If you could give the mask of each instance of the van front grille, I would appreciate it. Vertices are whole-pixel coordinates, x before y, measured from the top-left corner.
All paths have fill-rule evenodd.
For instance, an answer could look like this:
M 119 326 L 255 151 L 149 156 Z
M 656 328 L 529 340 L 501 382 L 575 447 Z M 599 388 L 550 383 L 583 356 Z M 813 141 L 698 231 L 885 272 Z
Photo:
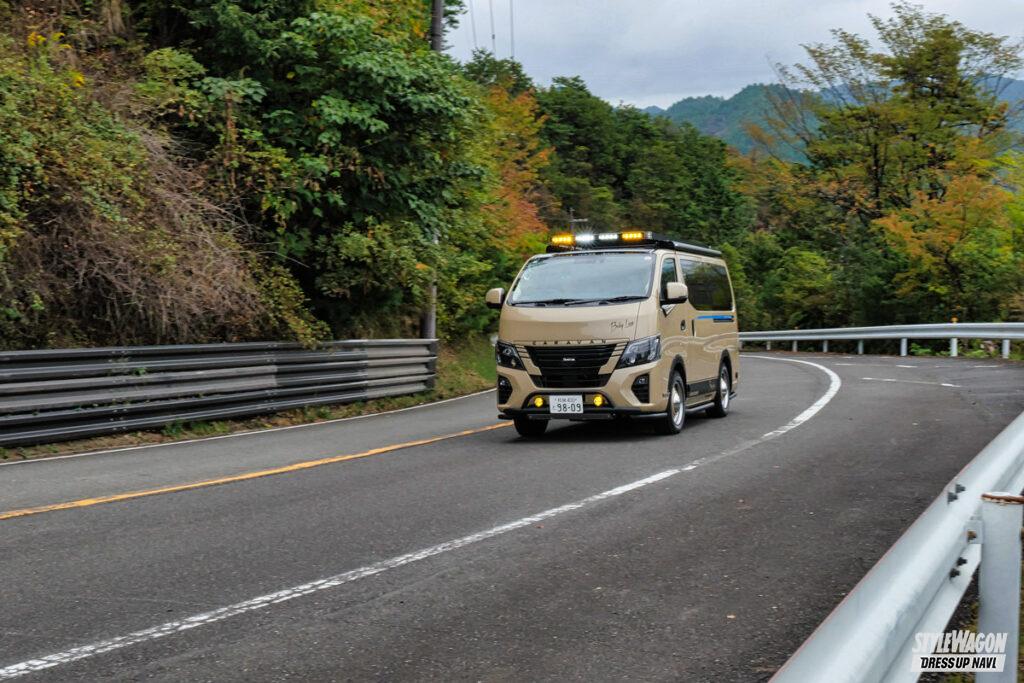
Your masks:
M 532 363 L 539 368 L 541 375 L 532 377 L 537 386 L 548 388 L 591 388 L 604 386 L 609 376 L 599 374 L 600 369 L 608 362 L 616 348 L 615 344 L 604 345 L 546 346 L 526 346 Z

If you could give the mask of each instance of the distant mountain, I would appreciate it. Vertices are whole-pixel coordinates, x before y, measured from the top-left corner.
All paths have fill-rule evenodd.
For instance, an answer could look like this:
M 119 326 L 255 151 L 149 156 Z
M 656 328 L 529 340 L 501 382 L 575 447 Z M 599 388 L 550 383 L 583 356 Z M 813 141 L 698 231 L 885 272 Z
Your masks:
M 729 98 L 709 96 L 683 98 L 666 109 L 658 107 L 647 107 L 644 111 L 655 116 L 664 116 L 678 123 L 688 122 L 705 133 L 718 137 L 742 152 L 749 152 L 754 143 L 747 134 L 744 127 L 748 123 L 764 124 L 764 114 L 769 108 L 768 94 L 773 91 L 781 91 L 782 85 L 753 84 L 747 86 Z
M 690 123 L 704 133 L 718 137 L 742 153 L 750 152 L 754 144 L 744 128 L 747 123 L 765 125 L 765 112 L 769 110 L 769 93 L 782 93 L 784 86 L 776 84 L 751 84 L 729 98 L 713 96 L 690 97 L 682 99 L 665 109 L 655 106 L 646 107 L 642 111 L 652 116 L 664 116 L 678 123 Z M 1004 79 L 1001 99 L 1014 104 L 1024 100 L 1024 80 Z M 1024 132 L 1024 121 L 1018 120 L 1013 127 Z

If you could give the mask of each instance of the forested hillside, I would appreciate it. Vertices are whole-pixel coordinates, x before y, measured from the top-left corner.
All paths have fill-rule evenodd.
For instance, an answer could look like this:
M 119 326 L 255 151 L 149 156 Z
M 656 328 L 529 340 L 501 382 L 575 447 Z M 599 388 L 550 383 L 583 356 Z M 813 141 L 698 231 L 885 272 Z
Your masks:
M 765 127 L 773 109 L 773 101 L 787 94 L 781 84 L 751 84 L 729 97 L 714 96 L 686 97 L 672 104 L 667 108 L 655 106 L 645 107 L 643 111 L 652 116 L 663 116 L 677 124 L 691 124 L 701 132 L 721 139 L 737 151 L 747 154 L 757 149 L 758 144 L 750 130 L 750 126 Z M 1017 110 L 1009 121 L 1009 127 L 1018 132 L 1024 132 L 1024 117 L 1020 116 L 1019 105 L 1024 96 L 1024 81 L 1004 77 L 990 79 L 982 82 L 994 90 L 1000 101 Z M 791 160 L 803 160 L 803 155 L 794 150 L 785 155 Z M 816 94 L 827 99 L 831 95 L 827 90 Z
M 1024 164 L 1014 152 L 1009 107 L 978 81 L 1021 69 L 1020 46 L 900 4 L 879 26 L 878 46 L 840 32 L 834 45 L 810 47 L 806 67 L 786 71 L 749 154 L 741 155 L 696 128 L 602 101 L 576 76 L 535 84 L 518 63 L 479 53 L 466 65 L 429 50 L 429 4 L 420 0 L 97 0 L 80 3 L 36 0 L 0 3 L 0 348 L 271 339 L 317 340 L 342 336 L 415 335 L 432 281 L 438 284 L 440 333 L 449 339 L 492 329 L 496 316 L 481 303 L 487 287 L 507 285 L 522 261 L 574 215 L 596 229 L 636 226 L 722 247 L 730 260 L 744 328 L 1024 317 Z M 449 23 L 458 22 L 461 4 L 450 2 Z
M 675 102 L 666 109 L 651 106 L 643 110 L 650 115 L 663 116 L 678 124 L 690 124 L 702 132 L 719 138 L 738 151 L 745 154 L 751 152 L 756 144 L 746 128 L 751 124 L 764 126 L 767 113 L 771 107 L 768 91 L 779 91 L 783 87 L 779 85 L 750 84 L 731 97 L 710 96 L 688 97 Z

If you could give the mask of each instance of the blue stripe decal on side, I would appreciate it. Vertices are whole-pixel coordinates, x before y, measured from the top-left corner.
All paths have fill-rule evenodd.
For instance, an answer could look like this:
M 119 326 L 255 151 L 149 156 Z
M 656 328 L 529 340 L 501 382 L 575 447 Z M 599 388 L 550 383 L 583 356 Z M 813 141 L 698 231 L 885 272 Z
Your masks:
M 731 322 L 734 320 L 734 316 L 730 315 L 704 315 L 696 317 L 698 320 L 709 319 L 715 322 Z

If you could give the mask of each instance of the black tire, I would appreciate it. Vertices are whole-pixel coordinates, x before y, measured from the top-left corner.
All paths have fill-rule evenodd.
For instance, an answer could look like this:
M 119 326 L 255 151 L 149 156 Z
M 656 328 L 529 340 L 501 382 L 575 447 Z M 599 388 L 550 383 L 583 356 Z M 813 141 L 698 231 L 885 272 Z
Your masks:
M 520 436 L 526 438 L 539 438 L 544 434 L 548 425 L 548 420 L 533 420 L 524 417 L 522 418 L 514 418 L 514 427 Z
M 685 412 L 686 390 L 685 383 L 678 370 L 673 370 L 669 380 L 669 396 L 666 416 L 658 420 L 655 424 L 656 431 L 660 434 L 667 435 L 673 435 L 681 432 L 685 424 Z
M 721 418 L 728 415 L 729 408 L 731 401 L 731 372 L 729 367 L 726 363 L 722 362 L 720 366 L 718 378 L 718 385 L 713 405 L 707 409 L 706 414 L 712 417 Z

